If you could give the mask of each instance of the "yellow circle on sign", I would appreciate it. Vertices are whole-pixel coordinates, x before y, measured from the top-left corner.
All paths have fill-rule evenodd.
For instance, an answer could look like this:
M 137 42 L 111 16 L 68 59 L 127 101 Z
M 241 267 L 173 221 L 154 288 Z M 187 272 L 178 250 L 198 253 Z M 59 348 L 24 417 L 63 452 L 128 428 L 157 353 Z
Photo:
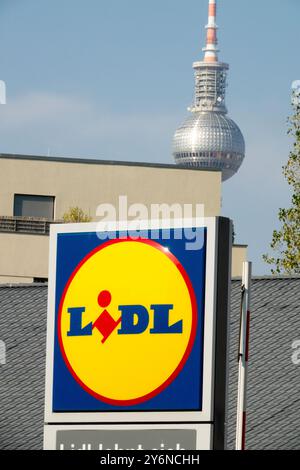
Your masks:
M 61 302 L 59 317 L 59 340 L 64 359 L 75 380 L 90 394 L 106 403 L 128 406 L 148 400 L 162 391 L 176 378 L 190 354 L 195 337 L 197 318 L 195 296 L 188 276 L 176 258 L 167 250 L 157 243 L 149 240 L 137 240 L 126 239 L 107 242 L 89 254 L 77 268 L 69 280 Z M 136 334 L 118 334 L 122 326 L 120 306 L 141 306 L 147 310 L 149 323 L 144 332 Z M 170 327 L 182 321 L 182 332 L 157 334 L 150 333 L 154 326 L 154 305 L 171 305 L 168 323 Z M 71 318 L 70 309 L 81 309 L 80 328 L 91 328 L 89 334 L 70 337 L 70 328 Z M 106 293 L 106 303 L 100 300 L 99 293 Z M 134 323 L 138 324 L 138 317 L 134 317 Z

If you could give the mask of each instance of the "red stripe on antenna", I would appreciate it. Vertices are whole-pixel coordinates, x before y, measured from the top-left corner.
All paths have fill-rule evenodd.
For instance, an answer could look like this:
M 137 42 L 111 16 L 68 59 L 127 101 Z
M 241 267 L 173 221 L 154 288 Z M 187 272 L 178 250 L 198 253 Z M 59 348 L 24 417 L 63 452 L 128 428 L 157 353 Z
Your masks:
M 209 17 L 216 17 L 216 4 L 209 4 Z

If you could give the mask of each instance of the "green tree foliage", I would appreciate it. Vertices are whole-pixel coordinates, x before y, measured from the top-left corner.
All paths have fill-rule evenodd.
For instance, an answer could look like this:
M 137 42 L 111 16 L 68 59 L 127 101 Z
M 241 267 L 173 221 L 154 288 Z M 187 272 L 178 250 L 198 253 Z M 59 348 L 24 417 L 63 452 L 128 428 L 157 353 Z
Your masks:
M 273 238 L 270 246 L 274 253 L 274 256 L 264 255 L 263 258 L 269 265 L 273 265 L 272 274 L 300 274 L 300 95 L 299 91 L 294 91 L 292 100 L 294 113 L 289 120 L 289 129 L 288 134 L 292 136 L 294 140 L 293 148 L 291 152 L 287 163 L 283 168 L 283 172 L 284 176 L 291 188 L 292 192 L 292 198 L 291 207 L 287 209 L 280 209 L 278 216 L 282 229 L 273 231 Z
M 82 209 L 76 206 L 77 207 L 70 207 L 68 211 L 63 215 L 63 221 L 66 223 L 75 223 L 86 222 L 90 222 L 92 219 L 89 215 L 85 214 Z

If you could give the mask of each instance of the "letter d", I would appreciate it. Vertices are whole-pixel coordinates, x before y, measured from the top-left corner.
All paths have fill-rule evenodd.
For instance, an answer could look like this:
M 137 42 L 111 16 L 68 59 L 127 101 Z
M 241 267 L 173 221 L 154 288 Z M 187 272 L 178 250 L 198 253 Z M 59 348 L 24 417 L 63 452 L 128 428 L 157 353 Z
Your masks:
M 149 316 L 148 312 L 146 308 L 140 305 L 133 305 L 131 306 L 119 306 L 119 309 L 122 313 L 121 318 L 121 329 L 117 330 L 119 335 L 125 335 L 140 334 L 144 332 L 147 328 L 149 323 Z

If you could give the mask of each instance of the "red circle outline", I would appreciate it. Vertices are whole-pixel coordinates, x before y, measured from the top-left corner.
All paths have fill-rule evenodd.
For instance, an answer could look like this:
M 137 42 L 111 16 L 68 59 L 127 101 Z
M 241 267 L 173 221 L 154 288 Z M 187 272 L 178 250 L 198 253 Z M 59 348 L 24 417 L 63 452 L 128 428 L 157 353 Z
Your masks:
M 183 368 L 192 350 L 196 335 L 198 319 L 196 298 L 191 281 L 185 270 L 177 258 L 164 247 L 155 241 L 147 239 L 142 239 L 134 240 L 131 238 L 118 239 L 110 240 L 92 250 L 77 266 L 70 277 L 64 289 L 59 307 L 58 320 L 58 338 L 61 352 L 66 365 L 75 380 L 86 392 L 104 403 L 116 406 L 131 406 L 145 402 L 156 396 L 169 386 L 179 374 Z M 63 306 L 66 295 L 70 285 L 76 275 L 80 269 L 94 254 L 111 245 L 124 242 L 135 242 L 147 244 L 157 249 L 165 254 L 175 265 L 183 277 L 188 289 L 192 306 L 192 325 L 190 337 L 186 350 L 179 364 L 167 380 L 157 388 L 151 392 L 141 397 L 129 400 L 117 400 L 108 398 L 97 393 L 89 388 L 78 376 L 73 369 L 68 359 L 63 345 L 61 329 L 61 322 Z

